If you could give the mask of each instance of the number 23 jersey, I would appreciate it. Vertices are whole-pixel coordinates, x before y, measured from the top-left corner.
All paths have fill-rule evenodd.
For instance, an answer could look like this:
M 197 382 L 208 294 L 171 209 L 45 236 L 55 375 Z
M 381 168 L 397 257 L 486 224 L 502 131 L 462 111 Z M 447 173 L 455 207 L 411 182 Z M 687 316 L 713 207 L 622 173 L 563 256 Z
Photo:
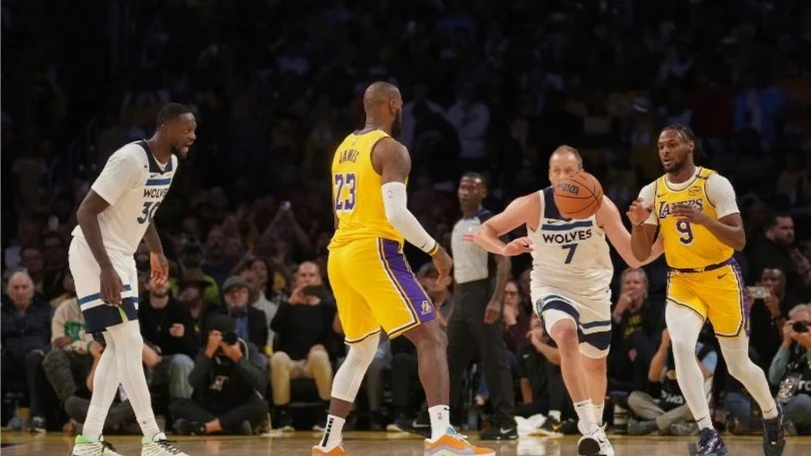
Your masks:
M 739 212 L 736 202 L 734 189 L 728 180 L 714 171 L 703 167 L 698 167 L 694 176 L 683 183 L 678 184 L 670 183 L 665 175 L 644 187 L 639 196 L 648 205 L 653 202 L 653 209 L 645 224 L 659 225 L 659 234 L 663 239 L 664 252 L 668 266 L 677 269 L 689 269 L 700 268 L 724 262 L 732 257 L 733 249 L 720 241 L 705 227 L 680 220 L 670 214 L 674 205 L 684 204 L 692 206 L 713 219 L 718 219 Z
M 340 247 L 360 239 L 379 238 L 392 240 L 402 244 L 404 238 L 390 223 L 386 216 L 382 193 L 382 178 L 373 167 L 371 157 L 374 146 L 389 135 L 381 130 L 374 130 L 363 133 L 353 132 L 340 144 L 334 155 L 331 169 L 332 201 L 334 211 L 339 223 L 328 249 Z
M 98 218 L 102 237 L 105 248 L 133 255 L 160 205 L 168 192 L 178 165 L 177 157 L 173 154 L 166 164 L 160 165 L 155 158 L 146 141 L 137 141 L 125 145 L 111 155 L 91 189 L 108 203 L 109 207 L 100 214 Z M 84 238 L 81 227 L 77 226 L 72 233 L 74 237 Z

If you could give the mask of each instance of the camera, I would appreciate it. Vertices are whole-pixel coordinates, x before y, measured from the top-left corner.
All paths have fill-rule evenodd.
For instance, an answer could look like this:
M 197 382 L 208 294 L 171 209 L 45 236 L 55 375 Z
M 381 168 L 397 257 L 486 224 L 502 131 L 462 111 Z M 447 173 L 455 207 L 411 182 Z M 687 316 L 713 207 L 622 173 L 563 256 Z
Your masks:
M 767 298 L 771 296 L 771 290 L 769 287 L 759 286 L 749 287 L 750 296 L 754 299 L 763 299 Z
M 188 268 L 196 268 L 202 265 L 204 258 L 204 254 L 202 245 L 196 237 L 190 237 L 184 239 L 181 245 L 179 256 L 181 263 Z
M 792 329 L 797 333 L 803 333 L 808 332 L 809 328 L 807 323 L 803 321 L 795 321 L 792 325 Z

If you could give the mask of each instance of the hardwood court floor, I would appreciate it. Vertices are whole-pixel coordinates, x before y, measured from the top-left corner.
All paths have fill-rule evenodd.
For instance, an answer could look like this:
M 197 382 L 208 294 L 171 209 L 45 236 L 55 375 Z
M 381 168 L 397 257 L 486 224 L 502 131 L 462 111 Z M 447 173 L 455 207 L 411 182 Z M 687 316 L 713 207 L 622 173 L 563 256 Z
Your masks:
M 259 456 L 310 455 L 309 451 L 319 434 L 300 432 L 289 436 L 279 437 L 262 436 L 250 437 L 180 437 L 178 446 L 192 456 L 212 455 Z M 353 456 L 422 456 L 422 443 L 421 439 L 402 434 L 355 432 L 346 435 L 345 444 Z M 30 434 L 3 431 L 2 436 L 2 456 L 40 455 L 53 456 L 70 454 L 73 438 L 59 434 Z M 693 438 L 660 437 L 633 437 L 611 436 L 617 456 L 667 456 L 688 455 L 687 445 Z M 517 441 L 492 445 L 499 455 L 576 456 L 576 438 L 570 436 L 561 439 L 523 438 Z M 762 456 L 760 438 L 727 436 L 725 440 L 730 450 L 729 456 Z M 136 456 L 140 454 L 140 439 L 132 436 L 112 436 L 110 440 L 124 456 Z M 789 440 L 783 456 L 811 455 L 811 437 L 794 437 Z

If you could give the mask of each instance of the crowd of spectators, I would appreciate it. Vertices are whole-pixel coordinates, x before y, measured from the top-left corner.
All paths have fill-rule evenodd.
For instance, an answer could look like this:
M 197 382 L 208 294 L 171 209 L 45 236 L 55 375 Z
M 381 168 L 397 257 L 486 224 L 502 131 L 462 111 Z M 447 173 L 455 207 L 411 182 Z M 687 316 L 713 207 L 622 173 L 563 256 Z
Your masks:
M 135 254 L 141 278 L 139 315 L 145 342 L 144 359 L 157 409 L 178 433 L 252 433 L 265 428 L 269 409 L 276 429 L 319 427 L 334 371 L 346 353 L 324 266 L 333 225 L 328 174 L 333 147 L 363 120 L 359 94 L 374 79 L 395 81 L 404 93 L 402 140 L 413 156 L 409 206 L 432 235 L 446 245 L 459 213 L 455 195 L 458 176 L 469 170 L 486 173 L 490 186 L 485 206 L 496 211 L 512 198 L 545 187 L 548 154 L 562 142 L 580 149 L 586 166 L 620 208 L 627 207 L 642 186 L 661 173 L 655 147 L 659 128 L 674 122 L 692 125 L 707 156 L 704 163 L 728 177 L 735 187 L 747 230 L 747 249 L 735 255 L 743 267 L 751 299 L 751 355 L 765 371 L 797 432 L 811 433 L 811 331 L 811 113 L 811 7 L 802 2 L 750 1 L 547 1 L 437 0 L 381 2 L 245 0 L 60 2 L 2 2 L 3 64 L 15 69 L 3 79 L 2 153 L 2 359 L 3 421 L 34 430 L 76 428 L 86 413 L 94 369 L 103 347 L 86 334 L 66 257 L 77 206 L 108 156 L 124 143 L 149 137 L 157 110 L 168 100 L 191 104 L 198 118 L 198 139 L 155 220 L 172 267 L 170 287 L 150 285 L 147 248 Z M 636 434 L 695 432 L 672 374 L 672 357 L 663 318 L 666 267 L 661 259 L 641 270 L 629 270 L 616 258 L 614 329 L 608 376 L 616 412 L 629 409 L 633 417 L 612 420 Z M 528 291 L 528 258 L 517 258 L 504 300 L 503 322 L 521 416 L 554 413 L 563 422 L 572 415 L 562 392 L 556 349 L 534 317 Z M 357 427 L 415 430 L 421 402 L 413 345 L 401 338 L 382 341 L 354 414 Z M 709 330 L 696 351 L 718 419 L 735 432 L 747 433 L 759 427 L 751 399 L 727 373 Z M 435 283 L 427 257 L 409 246 L 405 251 L 445 322 L 453 308 L 453 283 Z M 135 418 L 122 390 L 108 418 L 107 431 L 131 429 Z M 487 410 L 487 387 L 470 375 L 468 411 Z

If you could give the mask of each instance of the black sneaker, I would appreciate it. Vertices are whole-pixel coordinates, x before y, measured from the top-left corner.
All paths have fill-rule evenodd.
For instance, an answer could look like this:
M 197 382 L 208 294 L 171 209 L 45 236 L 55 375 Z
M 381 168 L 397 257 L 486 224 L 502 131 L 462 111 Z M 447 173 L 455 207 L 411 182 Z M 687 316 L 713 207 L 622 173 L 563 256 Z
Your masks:
M 488 430 L 480 434 L 480 440 L 493 440 L 497 441 L 506 440 L 514 440 L 518 438 L 517 428 L 514 423 L 509 425 L 494 425 Z
M 45 418 L 38 416 L 34 416 L 31 420 L 28 428 L 29 432 L 44 433 L 46 432 L 46 423 Z
M 172 423 L 172 427 L 176 435 L 206 435 L 205 424 L 188 420 L 182 418 L 178 418 Z
M 783 414 L 781 406 L 777 403 L 777 417 L 770 419 L 763 419 L 764 434 L 763 437 L 763 447 L 765 456 L 778 456 L 782 455 L 785 445 L 785 434 L 783 422 Z
M 421 414 L 420 416 L 414 419 L 401 418 L 396 421 L 393 425 L 389 425 L 388 429 L 398 429 L 399 431 L 412 433 L 420 435 L 426 438 L 431 438 L 431 429 L 430 418 L 425 414 Z
M 280 411 L 276 420 L 274 424 L 277 430 L 284 432 L 291 432 L 295 431 L 293 424 L 292 416 L 285 411 Z
M 547 417 L 544 422 L 542 426 L 538 427 L 533 434 L 540 435 L 550 436 L 554 437 L 563 435 L 561 431 L 562 430 L 562 426 L 561 422 L 553 417 Z
M 727 454 L 728 450 L 723 441 L 719 433 L 714 428 L 705 428 L 700 431 L 700 436 L 698 444 L 695 448 L 695 456 L 722 456 Z

